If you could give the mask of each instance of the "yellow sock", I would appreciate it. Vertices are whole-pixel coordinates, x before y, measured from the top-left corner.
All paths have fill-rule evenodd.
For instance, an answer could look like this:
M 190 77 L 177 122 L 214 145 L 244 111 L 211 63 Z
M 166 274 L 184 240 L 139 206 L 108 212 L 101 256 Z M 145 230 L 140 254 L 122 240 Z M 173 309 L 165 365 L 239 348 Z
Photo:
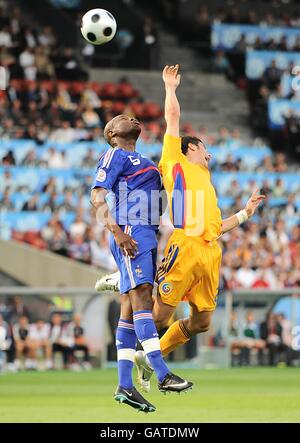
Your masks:
M 190 340 L 190 337 L 187 332 L 182 320 L 178 320 L 172 324 L 165 333 L 160 340 L 160 344 L 162 355 L 165 356 L 167 355 L 179 346 L 184 344 Z

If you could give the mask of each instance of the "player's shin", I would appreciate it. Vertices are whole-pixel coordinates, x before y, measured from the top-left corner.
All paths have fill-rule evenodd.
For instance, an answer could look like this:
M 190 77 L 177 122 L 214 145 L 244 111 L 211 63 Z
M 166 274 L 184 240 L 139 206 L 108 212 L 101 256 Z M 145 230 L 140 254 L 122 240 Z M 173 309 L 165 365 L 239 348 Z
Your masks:
M 177 348 L 177 347 L 186 343 L 190 340 L 191 336 L 190 332 L 187 329 L 183 320 L 178 320 L 172 324 L 161 338 L 160 340 L 160 344 L 162 355 L 165 356 Z
M 133 316 L 134 320 L 134 324 L 137 337 L 141 343 L 144 350 L 148 358 L 150 363 L 156 374 L 159 381 L 162 381 L 170 372 L 166 364 L 163 359 L 162 355 L 157 331 L 153 320 L 151 311 L 145 310 L 141 311 L 136 311 Z
M 133 323 L 129 321 L 120 319 L 119 322 L 116 334 L 117 355 L 118 361 L 118 370 L 119 384 L 122 388 L 129 389 L 133 387 L 132 374 L 133 365 L 135 352 L 137 341 Z

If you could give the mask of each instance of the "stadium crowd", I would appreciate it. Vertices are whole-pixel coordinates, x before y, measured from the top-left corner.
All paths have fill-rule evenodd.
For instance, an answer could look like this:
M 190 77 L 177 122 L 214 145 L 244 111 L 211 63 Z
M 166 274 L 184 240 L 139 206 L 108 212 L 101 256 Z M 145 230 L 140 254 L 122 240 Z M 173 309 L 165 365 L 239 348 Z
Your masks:
M 90 353 L 80 315 L 75 313 L 71 321 L 65 321 L 60 313 L 55 311 L 51 314 L 49 323 L 40 318 L 33 321 L 29 309 L 24 305 L 21 297 L 15 297 L 12 299 L 8 299 L 7 303 L 0 306 L 0 373 L 4 366 L 4 361 L 6 361 L 8 370 L 14 372 L 24 369 L 29 370 L 46 370 L 62 368 L 76 371 L 85 370 L 90 370 L 92 367 L 90 361 Z M 57 354 L 61 354 L 61 359 L 57 359 Z
M 6 68 L 9 74 L 9 79 L 46 80 L 54 79 L 77 80 L 83 80 L 87 78 L 87 74 L 82 69 L 73 48 L 68 47 L 64 47 L 58 40 L 51 27 L 47 26 L 38 29 L 31 26 L 29 20 L 25 20 L 20 8 L 15 6 L 11 11 L 9 7 L 9 2 L 2 1 L 0 7 L 0 65 Z
M 137 117 L 144 123 L 144 139 L 154 139 L 161 136 L 162 127 L 155 122 L 162 116 L 160 107 L 156 103 L 146 102 L 143 99 L 126 78 L 121 78 L 119 84 L 112 83 L 72 82 L 32 81 L 12 80 L 7 89 L 0 94 L 0 113 L 3 123 L 0 134 L 1 138 L 23 138 L 35 140 L 42 145 L 46 139 L 61 142 L 97 140 L 102 136 L 104 125 L 115 115 L 123 113 Z
M 41 248 L 47 248 L 62 255 L 111 270 L 116 268 L 109 250 L 109 238 L 106 230 L 95 222 L 94 213 L 89 204 L 89 194 L 93 170 L 97 162 L 96 153 L 88 148 L 81 164 L 82 168 L 88 168 L 85 174 L 73 185 L 58 188 L 57 178 L 49 176 L 42 186 L 32 189 L 14 181 L 10 170 L 17 164 L 12 152 L 6 154 L 2 162 L 5 166 L 5 172 L 0 182 L 1 204 L 2 212 L 46 212 L 52 214 L 47 224 L 38 232 L 23 233 L 14 231 L 13 238 L 30 243 Z M 221 240 L 224 251 L 224 258 L 222 272 L 225 287 L 254 287 L 261 286 L 273 288 L 277 287 L 296 286 L 300 280 L 299 272 L 300 232 L 299 224 L 289 225 L 288 221 L 299 216 L 299 187 L 292 192 L 281 177 L 272 181 L 264 180 L 260 190 L 268 196 L 265 204 L 260 208 L 258 217 L 230 233 L 223 236 Z M 239 210 L 256 185 L 254 177 L 242 186 L 236 178 L 230 178 L 226 187 L 220 190 L 222 198 L 229 199 L 228 204 L 223 207 L 223 216 L 226 217 Z M 64 153 L 50 147 L 45 153 L 44 159 L 38 161 L 35 150 L 30 150 L 24 158 L 21 165 L 48 168 L 73 168 L 64 158 Z M 277 154 L 263 158 L 253 171 L 260 173 L 279 173 L 283 175 L 289 171 L 284 154 Z M 232 173 L 241 173 L 246 170 L 241 159 L 228 154 L 222 162 L 216 160 L 212 167 L 215 172 Z M 167 213 L 163 218 L 164 225 L 161 230 L 160 251 L 161 255 L 171 229 Z M 61 217 L 70 212 L 76 215 L 67 228 L 61 221 Z M 226 132 L 223 127 L 223 141 Z M 21 195 L 23 203 L 19 206 Z M 15 194 L 19 197 L 13 198 Z

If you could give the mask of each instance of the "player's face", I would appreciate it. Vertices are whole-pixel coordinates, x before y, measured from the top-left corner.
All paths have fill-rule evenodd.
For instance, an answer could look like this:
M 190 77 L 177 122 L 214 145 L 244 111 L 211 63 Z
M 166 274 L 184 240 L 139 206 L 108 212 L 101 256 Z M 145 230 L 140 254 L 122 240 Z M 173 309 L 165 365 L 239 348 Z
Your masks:
M 141 132 L 141 126 L 138 120 L 134 118 L 126 116 L 127 115 L 120 115 L 116 117 L 111 121 L 112 126 L 111 127 L 112 132 L 118 137 L 126 139 L 130 139 L 132 138 L 136 140 L 139 136 Z
M 197 147 L 198 147 L 197 151 L 198 163 L 207 168 L 209 167 L 209 162 L 211 158 L 211 154 L 209 153 L 208 152 L 204 144 L 200 142 L 199 142 Z

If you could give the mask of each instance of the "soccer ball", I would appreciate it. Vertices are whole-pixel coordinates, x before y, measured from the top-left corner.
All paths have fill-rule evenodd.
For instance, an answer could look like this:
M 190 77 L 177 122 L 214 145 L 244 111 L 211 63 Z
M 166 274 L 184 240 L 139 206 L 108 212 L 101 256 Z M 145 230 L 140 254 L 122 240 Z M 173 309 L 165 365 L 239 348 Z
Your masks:
M 116 33 L 117 28 L 117 24 L 115 18 L 111 13 L 103 9 L 98 8 L 88 11 L 82 18 L 81 32 L 84 38 L 90 43 L 95 45 L 99 45 L 104 44 L 112 40 Z

